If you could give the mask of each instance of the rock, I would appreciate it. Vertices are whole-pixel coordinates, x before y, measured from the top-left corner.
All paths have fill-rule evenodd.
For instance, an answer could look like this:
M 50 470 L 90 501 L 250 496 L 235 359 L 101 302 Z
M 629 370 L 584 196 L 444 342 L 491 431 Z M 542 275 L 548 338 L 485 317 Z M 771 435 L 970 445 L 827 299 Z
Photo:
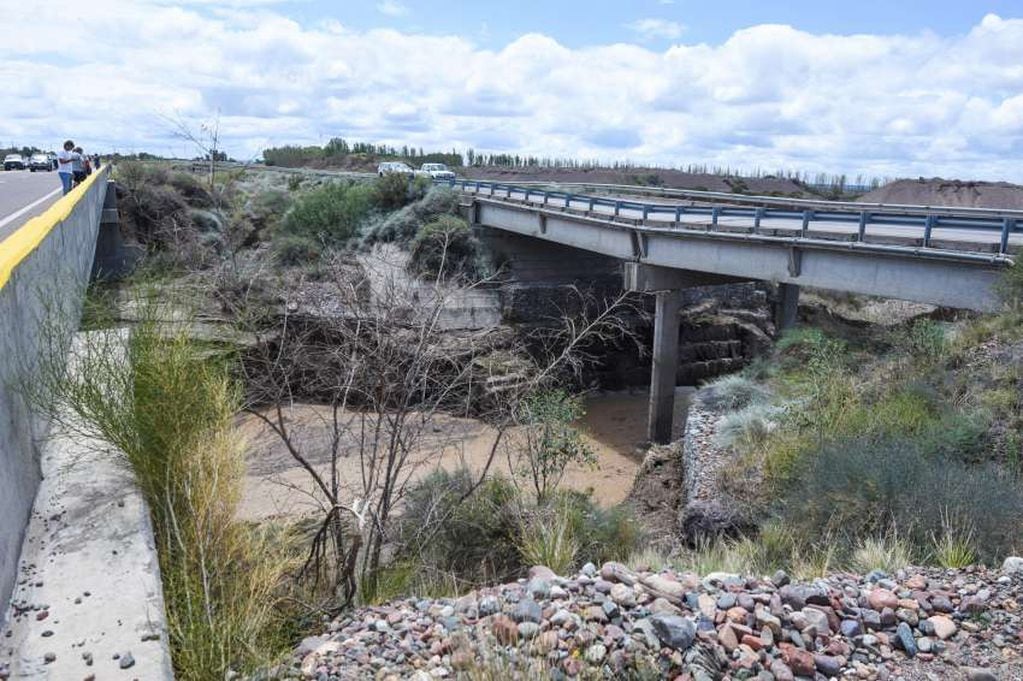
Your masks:
M 533 646 L 536 651 L 542 654 L 549 652 L 557 648 L 559 639 L 558 635 L 556 631 L 550 630 L 541 633 L 535 640 Z
M 816 635 L 821 636 L 829 635 L 831 631 L 827 615 L 823 612 L 814 608 L 804 608 L 801 612 L 806 619 L 808 625 L 815 629 Z
M 642 584 L 652 593 L 656 596 L 660 596 L 675 602 L 681 602 L 684 596 L 686 590 L 686 586 L 675 580 L 665 576 L 656 574 L 647 576 L 642 579 Z
M 843 661 L 836 657 L 818 654 L 813 656 L 814 662 L 817 670 L 826 677 L 837 677 L 841 675 Z
M 717 606 L 714 598 L 708 594 L 699 594 L 698 599 L 698 608 L 701 614 L 708 618 L 712 619 L 715 618 Z
M 135 664 L 135 661 L 131 653 L 132 652 L 126 652 L 121 655 L 119 661 L 119 665 L 120 669 L 127 669 L 131 667 Z
M 782 659 L 796 676 L 804 676 L 813 678 L 816 670 L 816 666 L 813 655 L 807 651 L 796 647 L 790 644 L 784 644 L 781 648 Z
M 965 670 L 967 681 L 998 681 L 998 677 L 993 673 L 986 669 L 973 668 Z
M 551 588 L 551 583 L 546 579 L 534 577 L 529 580 L 526 589 L 527 593 L 534 599 L 538 600 L 547 598 L 550 596 Z
M 727 610 L 736 605 L 736 598 L 734 594 L 730 593 L 724 593 L 716 600 L 716 607 L 721 610 Z
M 531 579 L 540 579 L 549 582 L 553 582 L 558 576 L 548 567 L 540 565 L 534 565 L 528 571 L 527 576 Z
M 792 670 L 782 661 L 777 659 L 772 661 L 770 668 L 770 672 L 773 676 L 775 681 L 794 681 L 794 675 Z
M 915 657 L 918 652 L 918 647 L 914 638 L 911 627 L 906 622 L 900 622 L 896 630 L 896 640 L 908 657 Z
M 589 577 L 595 576 L 597 572 L 596 566 L 592 562 L 588 562 L 582 566 L 581 572 Z
M 500 604 L 497 598 L 493 596 L 486 596 L 479 600 L 478 610 L 481 617 L 485 617 L 495 614 L 500 611 Z
M 724 624 L 718 632 L 718 641 L 724 648 L 727 653 L 731 654 L 739 645 L 739 640 L 733 627 L 729 624 Z
M 898 599 L 896 595 L 887 589 L 879 588 L 875 588 L 868 593 L 867 600 L 869 607 L 877 611 L 881 611 L 886 608 L 890 608 L 894 611 L 898 606 Z
M 772 576 L 771 580 L 774 585 L 779 588 L 786 586 L 790 583 L 790 578 L 788 574 L 783 570 L 778 569 Z
M 1002 570 L 1005 574 L 1016 575 L 1023 573 L 1023 557 L 1013 556 L 1009 556 L 1003 561 Z
M 663 644 L 676 650 L 685 651 L 693 644 L 696 634 L 696 630 L 692 621 L 683 617 L 671 615 L 654 615 L 650 620 L 657 636 Z
M 519 636 L 524 640 L 531 640 L 540 632 L 540 625 L 533 622 L 522 622 L 518 624 L 517 628 Z
M 584 657 L 590 664 L 596 665 L 601 663 L 607 654 L 607 648 L 603 645 L 599 643 L 595 643 L 586 650 Z
M 943 615 L 935 615 L 926 620 L 933 628 L 933 634 L 942 641 L 946 640 L 956 633 L 957 627 L 953 620 Z
M 682 610 L 664 598 L 656 598 L 649 607 L 651 614 L 663 614 L 674 615 L 681 614 Z
M 783 604 L 788 605 L 795 610 L 800 610 L 808 604 L 829 605 L 829 600 L 827 594 L 824 590 L 812 585 L 798 584 L 789 584 L 779 589 L 778 593 Z
M 516 622 L 531 622 L 539 624 L 541 622 L 543 614 L 542 609 L 536 601 L 528 598 L 519 602 L 514 609 L 512 616 Z
M 635 623 L 633 627 L 633 635 L 641 637 L 639 638 L 649 650 L 658 650 L 660 647 L 660 640 L 657 634 L 654 626 L 650 619 L 642 619 Z
M 862 629 L 859 622 L 855 620 L 846 619 L 841 622 L 840 627 L 840 631 L 843 636 L 850 639 L 862 635 Z
M 636 598 L 635 591 L 630 587 L 624 584 L 616 583 L 612 587 L 609 593 L 610 598 L 617 604 L 624 607 L 633 607 L 636 603 Z

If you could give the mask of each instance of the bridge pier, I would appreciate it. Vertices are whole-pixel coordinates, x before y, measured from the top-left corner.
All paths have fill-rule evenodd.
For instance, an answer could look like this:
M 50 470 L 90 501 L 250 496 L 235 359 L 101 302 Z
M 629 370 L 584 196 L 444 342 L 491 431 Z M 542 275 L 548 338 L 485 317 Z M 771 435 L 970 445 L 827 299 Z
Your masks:
M 681 306 L 681 290 L 657 291 L 652 356 L 652 367 L 650 389 L 648 419 L 648 439 L 655 444 L 664 444 L 671 441 L 675 400 L 675 390 L 678 365 L 679 331 L 679 314 Z
M 129 246 L 124 243 L 120 228 L 116 192 L 116 183 L 109 181 L 102 210 L 90 279 L 94 280 L 119 280 L 131 272 L 143 254 L 138 246 Z
M 795 284 L 778 283 L 777 288 L 777 299 L 775 303 L 774 316 L 776 330 L 779 332 L 789 329 L 795 326 L 797 322 L 798 303 L 800 291 L 800 287 Z
M 745 281 L 734 277 L 643 264 L 636 262 L 624 262 L 624 288 L 631 291 L 656 294 L 651 380 L 648 417 L 648 440 L 656 444 L 666 444 L 672 440 L 676 392 L 676 382 L 679 360 L 679 324 L 683 289 L 699 286 L 718 285 Z

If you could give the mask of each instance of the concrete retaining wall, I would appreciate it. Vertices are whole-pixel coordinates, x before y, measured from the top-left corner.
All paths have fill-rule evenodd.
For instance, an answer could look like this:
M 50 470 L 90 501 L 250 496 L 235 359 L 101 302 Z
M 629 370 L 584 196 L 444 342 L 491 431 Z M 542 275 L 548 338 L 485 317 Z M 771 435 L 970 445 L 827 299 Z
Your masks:
M 53 339 L 68 338 L 79 322 L 84 291 L 88 283 L 107 186 L 108 167 L 90 176 L 87 183 L 59 201 L 44 214 L 31 220 L 0 244 L 0 422 L 0 612 L 6 608 L 16 577 L 16 569 L 24 533 L 40 480 L 39 440 L 45 433 L 45 424 L 31 413 L 24 392 L 44 358 L 67 349 L 51 347 Z

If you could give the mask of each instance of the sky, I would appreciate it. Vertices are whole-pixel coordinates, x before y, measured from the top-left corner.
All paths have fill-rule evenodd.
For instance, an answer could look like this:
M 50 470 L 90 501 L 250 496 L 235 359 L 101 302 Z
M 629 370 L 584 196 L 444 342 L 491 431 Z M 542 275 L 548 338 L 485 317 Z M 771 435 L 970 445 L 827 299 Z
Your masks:
M 1023 0 L 858 0 L 854 3 L 758 0 L 539 0 L 458 2 L 433 0 L 44 0 L 0 0 L 0 143 L 54 148 L 68 136 L 89 150 L 194 155 L 197 150 L 175 133 L 179 124 L 200 135 L 204 124 L 218 117 L 223 149 L 240 160 L 254 159 L 268 146 L 324 143 L 332 137 L 396 145 L 635 162 L 670 167 L 692 164 L 887 177 L 935 177 L 1023 181 Z

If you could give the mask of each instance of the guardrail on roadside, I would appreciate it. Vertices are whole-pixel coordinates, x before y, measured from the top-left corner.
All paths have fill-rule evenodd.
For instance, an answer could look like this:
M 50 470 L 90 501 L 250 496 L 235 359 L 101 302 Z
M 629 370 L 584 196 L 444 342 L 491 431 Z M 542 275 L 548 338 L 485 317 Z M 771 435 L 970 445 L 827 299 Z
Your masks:
M 752 218 L 754 231 L 759 230 L 764 219 L 782 219 L 798 221 L 801 235 L 806 236 L 811 223 L 818 221 L 853 223 L 857 225 L 857 241 L 864 241 L 868 227 L 873 224 L 922 228 L 923 247 L 930 247 L 934 228 L 974 229 L 999 233 L 999 254 L 1007 254 L 1009 235 L 1019 231 L 1023 218 L 1023 211 L 891 204 L 871 204 L 739 195 L 725 193 L 687 190 L 670 190 L 673 196 L 689 199 L 691 204 L 661 204 L 610 198 L 559 190 L 539 189 L 535 184 L 503 183 L 478 180 L 455 179 L 451 180 L 435 180 L 435 184 L 457 187 L 481 195 L 510 197 L 522 194 L 527 202 L 534 196 L 540 196 L 542 205 L 560 201 L 566 209 L 574 203 L 584 203 L 591 212 L 598 206 L 612 209 L 612 216 L 618 217 L 623 210 L 638 211 L 646 221 L 651 215 L 672 215 L 676 224 L 680 224 L 684 215 L 709 215 L 711 227 L 717 227 L 722 217 Z M 593 185 L 580 183 L 576 186 L 626 192 L 635 188 L 628 185 Z

